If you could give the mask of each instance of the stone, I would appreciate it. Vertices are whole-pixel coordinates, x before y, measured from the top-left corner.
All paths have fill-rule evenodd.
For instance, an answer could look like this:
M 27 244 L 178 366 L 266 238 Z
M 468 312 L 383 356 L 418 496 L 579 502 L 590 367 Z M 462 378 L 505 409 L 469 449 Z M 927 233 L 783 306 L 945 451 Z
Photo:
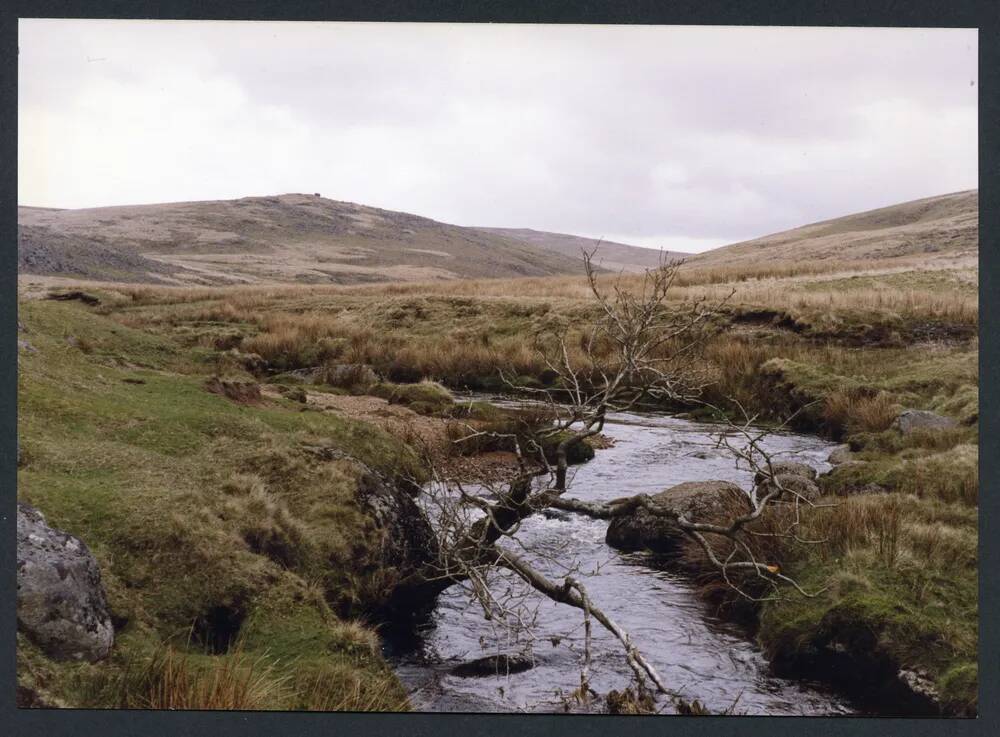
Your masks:
M 85 292 L 76 290 L 60 293 L 50 293 L 44 299 L 62 301 L 79 301 L 92 306 L 100 304 L 100 298 Z
M 480 658 L 460 664 L 451 669 L 451 674 L 462 677 L 478 677 L 513 674 L 529 670 L 534 667 L 534 661 L 531 657 L 520 655 L 499 654 Z
M 854 457 L 848 444 L 838 445 L 828 456 L 828 463 L 833 466 L 840 465 L 852 461 Z
M 653 504 L 684 516 L 691 521 L 710 521 L 716 515 L 729 513 L 734 507 L 741 512 L 751 509 L 748 495 L 737 485 L 727 481 L 712 480 L 706 481 L 681 483 L 651 497 Z M 674 552 L 685 537 L 683 532 L 671 518 L 655 515 L 643 508 L 639 508 L 630 514 L 613 519 L 606 532 L 606 542 L 613 547 L 623 550 L 634 550 L 647 549 L 659 552 Z
M 803 476 L 783 473 L 775 476 L 777 482 L 784 491 L 778 498 L 783 501 L 793 501 L 797 496 L 802 500 L 812 502 L 817 500 L 821 495 L 821 491 L 814 481 Z M 765 481 L 757 486 L 758 498 L 761 498 L 770 492 L 772 485 L 772 481 Z
M 939 702 L 940 696 L 939 692 L 934 681 L 927 672 L 920 669 L 901 669 L 897 676 L 902 684 L 903 684 L 914 694 L 936 704 Z
M 933 431 L 947 429 L 957 426 L 957 421 L 930 411 L 911 409 L 906 409 L 901 412 L 893 423 L 893 427 L 906 435 L 919 431 L 929 430 Z
M 799 476 L 815 482 L 817 476 L 817 472 L 815 468 L 803 463 L 791 461 L 776 461 L 771 464 L 770 471 L 775 476 L 780 476 L 784 475 L 793 476 Z M 766 480 L 768 468 L 764 464 L 759 471 L 755 474 L 755 484 L 760 484 Z
M 96 561 L 85 544 L 74 536 L 49 526 L 40 512 L 27 504 L 17 502 L 17 628 L 53 659 L 97 661 L 108 656 L 114 640 L 114 631 L 99 568 Z

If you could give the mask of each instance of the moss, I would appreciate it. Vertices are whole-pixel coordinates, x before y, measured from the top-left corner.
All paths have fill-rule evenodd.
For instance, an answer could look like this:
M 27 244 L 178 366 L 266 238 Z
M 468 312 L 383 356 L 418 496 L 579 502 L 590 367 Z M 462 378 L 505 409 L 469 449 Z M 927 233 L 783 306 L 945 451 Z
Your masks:
M 384 382 L 380 383 L 370 390 L 371 394 L 384 398 L 392 404 L 399 404 L 407 406 L 420 414 L 432 415 L 446 413 L 455 403 L 453 396 L 446 388 L 435 382 L 425 381 L 412 384 L 395 384 Z
M 950 712 L 965 716 L 972 716 L 976 714 L 978 701 L 978 665 L 974 662 L 968 662 L 952 667 L 939 679 L 938 686 L 942 701 Z
M 595 450 L 590 444 L 584 441 L 574 441 L 567 446 L 567 462 L 571 465 L 581 464 L 593 459 L 595 455 Z M 572 436 L 569 430 L 543 438 L 542 450 L 549 463 L 555 463 L 557 459 L 557 449 L 560 443 Z
M 878 551 L 878 535 L 866 530 L 852 531 L 853 539 L 844 545 L 803 546 L 787 551 L 786 573 L 796 578 L 805 589 L 820 592 L 811 599 L 792 595 L 762 605 L 758 637 L 770 656 L 785 664 L 805 664 L 822 658 L 832 645 L 867 667 L 858 677 L 883 670 L 887 679 L 903 668 L 927 671 L 941 686 L 943 708 L 949 713 L 961 713 L 968 707 L 959 703 L 963 697 L 970 697 L 970 689 L 956 680 L 952 696 L 944 685 L 953 669 L 976 659 L 978 635 L 978 582 L 976 566 L 976 516 L 951 514 L 953 507 L 935 499 L 927 500 L 908 497 L 897 507 L 902 515 L 897 551 L 890 558 Z M 880 507 L 900 499 L 895 494 L 863 500 L 878 516 Z M 843 520 L 850 510 L 833 508 L 812 513 Z M 831 533 L 828 528 L 806 528 L 816 535 L 822 530 L 842 538 L 843 533 Z
M 945 393 L 934 397 L 929 406 L 934 410 L 955 418 L 964 425 L 972 425 L 978 420 L 979 412 L 979 395 L 978 384 L 966 384 L 959 387 L 951 394 Z
M 906 449 L 895 455 L 882 455 L 869 450 L 862 454 L 863 462 L 846 464 L 837 467 L 819 480 L 821 488 L 827 494 L 846 495 L 873 483 L 885 490 L 973 505 L 977 505 L 979 480 L 978 473 L 978 445 L 960 444 L 943 451 L 929 452 L 916 448 Z

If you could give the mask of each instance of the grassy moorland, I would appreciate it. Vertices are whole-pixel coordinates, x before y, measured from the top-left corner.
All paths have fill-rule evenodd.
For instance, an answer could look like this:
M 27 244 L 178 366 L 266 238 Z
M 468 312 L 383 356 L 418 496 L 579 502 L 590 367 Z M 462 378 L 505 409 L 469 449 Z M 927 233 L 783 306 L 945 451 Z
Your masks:
M 349 287 L 273 286 L 219 288 L 99 287 L 100 307 L 27 300 L 20 311 L 38 353 L 21 355 L 21 436 L 27 464 L 19 473 L 20 495 L 50 515 L 50 521 L 89 541 L 107 570 L 112 606 L 130 620 L 116 654 L 122 674 L 130 657 L 156 664 L 161 681 L 177 667 L 246 669 L 255 658 L 266 658 L 267 694 L 255 705 L 314 707 L 353 682 L 355 699 L 340 708 L 386 708 L 402 699 L 359 618 L 377 602 L 377 572 L 364 567 L 365 551 L 352 550 L 351 530 L 365 524 L 349 501 L 353 470 L 336 464 L 319 470 L 300 461 L 295 448 L 317 436 L 332 438 L 372 466 L 398 474 L 400 464 L 417 466 L 412 448 L 373 427 L 323 413 L 299 412 L 293 401 L 258 407 L 241 406 L 202 390 L 205 374 L 222 373 L 264 381 L 280 372 L 326 365 L 368 364 L 387 381 L 402 385 L 432 379 L 452 388 L 499 389 L 501 370 L 524 387 L 548 386 L 553 378 L 535 348 L 557 334 L 565 335 L 576 360 L 583 329 L 596 314 L 583 280 L 569 277 Z M 899 260 L 888 263 L 818 263 L 682 269 L 672 296 L 677 306 L 701 298 L 725 301 L 687 367 L 707 380 L 705 398 L 733 413 L 739 406 L 769 423 L 795 414 L 795 427 L 847 442 L 854 460 L 821 480 L 831 506 L 808 513 L 805 525 L 819 545 L 781 544 L 770 554 L 807 587 L 825 590 L 813 599 L 791 597 L 754 608 L 758 637 L 776 662 L 806 669 L 830 652 L 846 653 L 857 666 L 912 671 L 934 686 L 947 713 L 972 713 L 976 702 L 978 429 L 977 275 L 973 263 L 956 262 L 927 269 Z M 184 642 L 184 629 L 207 608 L 239 598 L 254 603 L 231 660 L 209 659 Z M 160 693 L 148 684 L 126 687 L 93 674 L 98 665 L 55 669 L 25 646 L 22 669 L 76 703 L 108 703 L 108 693 Z M 930 409 L 959 421 L 951 431 L 902 436 L 890 426 L 901 408 Z M 281 565 L 246 550 L 247 525 L 267 526 L 289 548 Z M 337 578 L 327 560 L 353 573 Z M 303 677 L 328 686 L 300 689 Z
M 31 347 L 19 351 L 19 498 L 41 509 L 51 524 L 83 538 L 100 563 L 118 636 L 111 660 L 101 663 L 55 663 L 18 635 L 18 683 L 53 705 L 108 707 L 283 709 L 405 709 L 406 695 L 382 659 L 378 639 L 365 615 L 377 609 L 386 571 L 378 566 L 378 537 L 354 499 L 362 468 L 350 459 L 316 463 L 303 448 L 332 444 L 386 475 L 421 476 L 415 455 L 399 441 L 370 425 L 319 412 L 303 412 L 299 403 L 278 398 L 259 404 L 238 403 L 205 390 L 206 376 L 216 371 L 214 352 L 183 347 L 172 339 L 128 327 L 79 304 L 31 301 L 20 304 L 21 336 Z

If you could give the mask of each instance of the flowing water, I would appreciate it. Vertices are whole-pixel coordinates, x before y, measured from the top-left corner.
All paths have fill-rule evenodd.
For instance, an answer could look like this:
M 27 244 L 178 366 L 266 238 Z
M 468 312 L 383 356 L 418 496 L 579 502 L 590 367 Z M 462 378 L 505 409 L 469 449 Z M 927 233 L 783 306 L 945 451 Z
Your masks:
M 574 562 L 593 601 L 630 633 L 668 685 L 690 701 L 697 699 L 714 713 L 789 715 L 849 714 L 855 711 L 846 701 L 819 685 L 773 677 L 760 650 L 739 627 L 713 617 L 687 577 L 666 571 L 645 553 L 620 553 L 604 543 L 607 522 L 570 514 L 554 513 L 525 520 L 519 536 L 525 547 L 520 552 L 550 577 L 560 581 Z M 537 596 L 530 599 L 534 617 L 529 648 L 535 667 L 522 673 L 459 678 L 450 671 L 462 662 L 497 653 L 521 654 L 526 648 L 525 637 L 516 643 L 505 630 L 487 620 L 459 585 L 442 593 L 430 618 L 407 644 L 390 645 L 386 651 L 416 710 L 493 712 L 564 711 L 567 695 L 579 686 L 584 637 L 582 612 Z M 610 417 L 603 433 L 614 440 L 614 446 L 598 451 L 594 460 L 573 468 L 570 496 L 594 502 L 640 493 L 655 493 L 680 482 L 715 479 L 730 480 L 748 489 L 753 473 L 736 465 L 731 455 L 714 447 L 713 436 L 719 427 L 665 415 L 619 413 Z M 594 622 L 591 651 L 591 686 L 600 694 L 626 686 L 632 677 L 620 643 Z M 764 447 L 777 459 L 802 460 L 823 472 L 832 444 L 818 438 L 788 433 L 770 435 Z M 584 708 L 573 702 L 572 711 L 600 709 L 599 703 Z M 669 713 L 667 702 L 659 703 Z

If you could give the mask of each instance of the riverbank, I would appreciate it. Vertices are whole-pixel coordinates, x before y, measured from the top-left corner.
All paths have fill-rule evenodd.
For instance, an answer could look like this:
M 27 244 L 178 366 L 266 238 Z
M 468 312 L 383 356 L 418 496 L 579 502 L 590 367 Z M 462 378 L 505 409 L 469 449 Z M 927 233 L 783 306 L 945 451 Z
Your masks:
M 80 707 L 392 710 L 409 708 L 405 692 L 380 654 L 377 612 L 406 561 L 392 555 L 402 540 L 389 539 L 370 505 L 400 509 L 402 484 L 427 478 L 418 455 L 400 439 L 368 423 L 305 408 L 294 400 L 274 396 L 233 398 L 208 390 L 217 355 L 125 326 L 83 304 L 31 300 L 20 304 L 18 498 L 42 511 L 51 525 L 83 539 L 99 565 L 116 636 L 110 658 L 94 663 L 55 660 L 19 632 L 17 666 L 20 704 Z M 338 452 L 324 458 L 324 447 Z
M 448 391 L 435 384 L 394 385 L 379 381 L 358 394 L 288 376 L 263 384 L 225 353 L 123 325 L 88 299 L 60 301 L 30 299 L 19 304 L 18 500 L 42 511 L 49 526 L 80 538 L 95 557 L 115 634 L 110 657 L 90 664 L 51 657 L 26 631 L 17 633 L 19 703 L 25 706 L 343 710 L 408 710 L 408 695 L 382 657 L 379 630 L 389 616 L 395 583 L 433 554 L 430 531 L 411 497 L 431 475 L 471 482 L 507 478 L 519 471 L 515 455 L 507 449 L 461 444 L 460 438 L 477 429 L 521 429 L 519 420 L 484 403 L 456 402 Z
M 557 581 L 575 567 L 593 602 L 631 634 L 642 653 L 652 662 L 662 678 L 685 699 L 715 714 L 819 715 L 856 714 L 856 708 L 833 690 L 813 680 L 773 675 L 761 649 L 745 630 L 704 605 L 697 581 L 685 573 L 662 565 L 659 557 L 641 552 L 620 552 L 606 543 L 607 521 L 551 509 L 521 522 L 516 549 L 529 557 L 534 567 Z M 415 708 L 439 711 L 465 711 L 601 713 L 612 706 L 605 697 L 629 684 L 634 676 L 624 659 L 621 644 L 599 626 L 592 631 L 590 679 L 600 698 L 582 701 L 572 695 L 578 689 L 584 642 L 581 612 L 532 596 L 524 614 L 531 631 L 484 620 L 479 608 L 469 606 L 467 593 L 456 586 L 442 593 L 427 623 L 401 645 L 392 641 L 388 657 L 413 695 Z M 675 481 L 722 477 L 747 488 L 753 475 L 713 446 L 712 435 L 720 426 L 657 413 L 611 414 L 604 430 L 613 443 L 598 451 L 594 459 L 573 469 L 569 496 L 598 504 L 621 496 L 622 492 L 654 494 Z M 833 444 L 814 437 L 784 432 L 769 439 L 768 448 L 782 457 L 797 457 L 821 467 Z M 499 653 L 531 667 L 510 677 L 490 670 L 468 677 L 466 664 Z M 518 590 L 517 582 L 497 573 L 495 591 Z M 669 699 L 653 699 L 651 708 L 671 715 L 677 708 Z M 511 400 L 488 397 L 499 405 Z
M 689 367 L 709 380 L 706 398 L 732 412 L 737 402 L 762 421 L 779 421 L 796 412 L 794 428 L 849 443 L 854 462 L 822 480 L 823 491 L 840 505 L 835 512 L 816 514 L 811 523 L 828 545 L 779 549 L 783 566 L 823 594 L 800 602 L 791 598 L 752 609 L 760 640 L 778 664 L 804 671 L 836 668 L 854 682 L 863 671 L 894 672 L 926 691 L 929 683 L 946 713 L 963 714 L 975 709 L 978 616 L 976 534 L 978 376 L 975 310 L 969 306 L 976 284 L 944 272 L 918 275 L 926 296 L 918 298 L 905 287 L 915 275 L 890 274 L 874 287 L 843 275 L 755 283 L 711 324 Z M 169 344 L 197 359 L 198 371 L 220 371 L 246 381 L 327 365 L 368 366 L 391 385 L 433 379 L 455 388 L 499 388 L 498 367 L 522 387 L 544 386 L 552 379 L 532 349 L 533 340 L 567 329 L 571 348 L 593 307 L 564 284 L 527 284 L 524 280 L 506 297 L 504 282 L 484 282 L 473 296 L 445 296 L 440 285 L 354 289 L 302 288 L 215 290 L 100 289 L 100 307 L 65 306 L 97 314 L 147 340 Z M 953 430 L 904 438 L 890 427 L 903 408 L 930 409 L 959 423 Z M 878 669 L 869 661 L 825 661 L 826 653 L 874 651 L 879 653 Z M 296 412 L 301 408 L 290 381 L 287 395 L 264 397 Z M 419 456 L 412 442 L 394 432 L 386 421 L 390 442 Z M 699 287 L 691 284 L 679 299 L 695 299 Z M 730 608 L 732 601 L 710 597 L 717 607 Z M 368 421 L 384 410 L 371 403 Z M 713 284 L 703 290 L 725 291 L 729 285 Z M 302 416 L 336 414 L 308 410 Z

